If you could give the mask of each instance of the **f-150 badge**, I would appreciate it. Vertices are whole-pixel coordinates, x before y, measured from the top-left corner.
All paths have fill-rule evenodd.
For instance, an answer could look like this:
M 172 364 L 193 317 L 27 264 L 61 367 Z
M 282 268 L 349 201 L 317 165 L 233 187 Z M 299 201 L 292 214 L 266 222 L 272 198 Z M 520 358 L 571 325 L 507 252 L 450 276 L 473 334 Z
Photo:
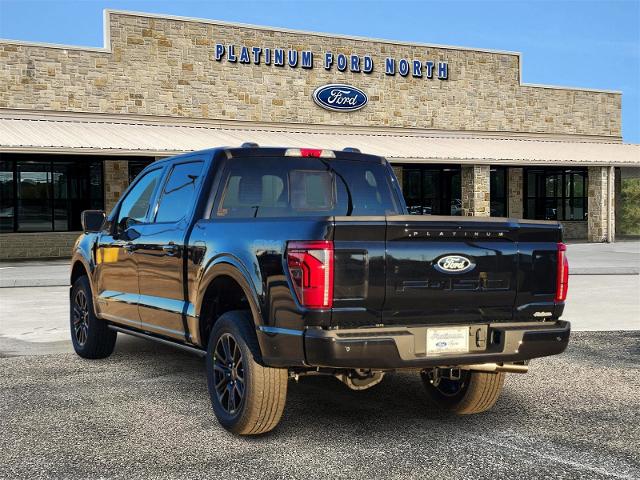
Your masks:
M 457 255 L 448 255 L 439 259 L 434 266 L 438 271 L 445 273 L 464 273 L 471 270 L 475 267 L 475 263 L 465 256 Z

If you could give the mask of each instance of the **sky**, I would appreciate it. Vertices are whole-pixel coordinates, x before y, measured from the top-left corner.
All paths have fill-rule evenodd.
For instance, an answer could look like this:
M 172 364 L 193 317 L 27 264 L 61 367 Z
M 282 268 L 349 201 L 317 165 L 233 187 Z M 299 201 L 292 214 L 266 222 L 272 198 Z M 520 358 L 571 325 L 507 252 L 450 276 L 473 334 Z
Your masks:
M 96 0 L 0 0 L 0 38 L 103 47 L 103 9 L 107 8 L 203 18 L 313 31 L 415 42 L 522 52 L 523 82 L 623 91 L 623 138 L 625 142 L 640 143 L 640 0 L 617 0 L 455 1 L 349 0 L 246 1 L 190 0 L 156 1 L 140 0 L 118 1 Z

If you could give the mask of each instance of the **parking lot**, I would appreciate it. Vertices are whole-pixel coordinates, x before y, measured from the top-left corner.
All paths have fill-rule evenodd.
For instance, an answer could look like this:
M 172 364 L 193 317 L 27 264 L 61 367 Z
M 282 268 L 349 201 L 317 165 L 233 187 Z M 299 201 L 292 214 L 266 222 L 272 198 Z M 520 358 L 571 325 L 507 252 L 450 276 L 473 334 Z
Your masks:
M 109 360 L 85 361 L 71 354 L 61 354 L 4 358 L 0 363 L 0 474 L 1 478 L 232 478 L 356 478 L 640 478 L 640 418 L 638 405 L 640 338 L 639 332 L 615 333 L 576 333 L 566 354 L 533 362 L 530 374 L 508 376 L 504 393 L 493 411 L 478 416 L 454 417 L 426 409 L 419 377 L 408 373 L 389 375 L 381 384 L 366 392 L 352 392 L 331 378 L 310 378 L 290 383 L 289 399 L 280 428 L 262 438 L 235 438 L 216 424 L 208 399 L 202 359 L 135 341 L 119 347 Z
M 354 393 L 332 378 L 308 378 L 289 383 L 289 398 L 283 419 L 276 431 L 259 438 L 237 438 L 227 433 L 216 422 L 209 403 L 202 359 L 120 334 L 115 354 L 106 360 L 88 361 L 73 355 L 68 338 L 66 267 L 65 262 L 1 265 L 2 282 L 24 282 L 22 287 L 0 289 L 0 478 L 211 478 L 236 476 L 246 478 L 640 478 L 640 301 L 638 297 L 639 274 L 621 268 L 635 268 L 637 244 L 575 248 L 567 317 L 575 327 L 569 349 L 560 356 L 533 361 L 528 375 L 508 375 L 503 395 L 493 410 L 477 416 L 456 417 L 428 409 L 417 373 L 394 373 L 371 390 Z M 599 263 L 588 260 L 595 253 L 610 258 Z

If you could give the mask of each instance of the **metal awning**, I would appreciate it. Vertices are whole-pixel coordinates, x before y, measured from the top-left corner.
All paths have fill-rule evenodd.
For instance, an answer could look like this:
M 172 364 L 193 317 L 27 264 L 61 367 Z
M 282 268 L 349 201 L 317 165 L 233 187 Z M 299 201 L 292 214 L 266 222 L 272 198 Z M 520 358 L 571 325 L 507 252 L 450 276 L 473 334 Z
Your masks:
M 0 112 L 0 152 L 43 152 L 54 153 L 163 156 L 219 146 L 238 146 L 245 142 L 254 142 L 262 146 L 276 146 L 339 149 L 355 147 L 367 153 L 381 155 L 394 162 L 481 163 L 519 165 L 607 165 L 640 167 L 640 145 L 591 141 L 574 141 L 547 139 L 484 137 L 453 133 L 449 135 L 388 128 L 374 131 L 358 128 L 342 127 L 248 124 L 244 122 L 202 123 L 172 118 L 157 122 L 108 118 L 52 115 L 21 115 L 13 111 L 9 113 Z

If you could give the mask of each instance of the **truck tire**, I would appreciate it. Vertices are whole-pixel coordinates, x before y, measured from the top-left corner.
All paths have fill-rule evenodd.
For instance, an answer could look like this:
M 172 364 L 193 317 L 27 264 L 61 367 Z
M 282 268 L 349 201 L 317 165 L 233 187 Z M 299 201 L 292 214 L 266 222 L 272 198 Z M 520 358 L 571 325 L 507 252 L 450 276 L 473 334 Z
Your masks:
M 206 361 L 208 389 L 215 415 L 222 426 L 233 433 L 241 435 L 259 435 L 272 430 L 280 421 L 286 402 L 288 375 L 287 369 L 265 367 L 260 364 L 260 353 L 252 317 L 250 311 L 230 311 L 221 315 L 214 325 L 209 338 Z
M 96 359 L 105 358 L 111 355 L 114 349 L 117 336 L 117 332 L 110 330 L 106 322 L 96 317 L 93 304 L 93 299 L 89 280 L 85 275 L 75 281 L 72 287 L 70 301 L 70 328 L 72 343 L 75 351 L 79 356 L 89 359 Z
M 426 391 L 428 403 L 437 408 L 462 415 L 481 413 L 492 408 L 498 399 L 504 385 L 505 373 L 472 372 L 462 370 L 460 380 L 441 379 L 438 386 L 434 386 L 425 372 L 420 373 Z

